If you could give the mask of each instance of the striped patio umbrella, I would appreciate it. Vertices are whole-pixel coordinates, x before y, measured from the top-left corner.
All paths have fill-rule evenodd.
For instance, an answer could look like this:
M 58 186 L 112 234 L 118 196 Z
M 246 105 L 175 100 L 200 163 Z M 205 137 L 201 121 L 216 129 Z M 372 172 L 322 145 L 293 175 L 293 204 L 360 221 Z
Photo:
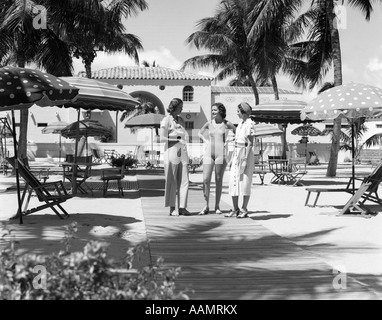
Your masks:
M 298 123 L 302 123 L 306 121 L 311 122 L 310 118 L 306 120 L 301 120 L 301 111 L 307 106 L 307 102 L 303 101 L 295 100 L 276 100 L 262 103 L 258 105 L 253 106 L 252 111 L 251 117 L 253 121 L 257 122 L 274 123 L 288 123 L 293 124 Z
M 62 106 L 65 107 L 72 107 L 77 109 L 80 108 L 87 110 L 100 110 L 123 111 L 131 109 L 132 110 L 139 102 L 139 101 L 126 92 L 111 84 L 101 81 L 80 77 L 61 77 L 59 78 L 71 84 L 80 90 L 77 100 L 72 103 L 67 103 Z
M 259 124 L 255 124 L 255 137 L 262 138 L 264 137 L 279 136 L 283 134 L 283 131 L 277 127 L 273 125 L 264 123 L 257 123 Z
M 61 135 L 66 138 L 74 139 L 78 140 L 81 136 L 85 137 L 86 151 L 88 151 L 88 137 L 94 137 L 111 136 L 112 134 L 111 130 L 103 125 L 99 122 L 95 120 L 87 119 L 74 122 L 68 125 L 61 130 Z
M 77 121 L 80 121 L 80 109 L 91 110 L 101 110 L 118 111 L 133 110 L 139 103 L 139 101 L 126 92 L 118 88 L 118 87 L 102 81 L 80 77 L 61 77 L 61 79 L 75 86 L 80 90 L 76 101 L 72 103 L 67 103 L 62 107 L 71 107 L 77 109 L 78 114 Z M 79 138 L 79 132 L 78 132 L 76 141 L 74 159 L 75 163 L 77 159 L 78 142 Z M 73 170 L 73 194 L 77 194 L 76 185 L 74 181 L 75 170 Z
M 63 121 L 58 121 L 49 124 L 44 128 L 42 129 L 42 133 L 45 134 L 59 134 L 59 162 L 61 159 L 61 130 L 67 126 L 68 126 L 68 123 Z
M 261 123 L 257 123 L 259 124 L 255 124 L 255 137 L 260 138 L 261 161 L 264 162 L 263 155 L 263 149 L 262 138 L 267 137 L 277 136 L 281 136 L 283 133 L 283 131 L 277 127 L 271 124 Z
M 151 128 L 151 148 L 152 152 L 151 156 L 154 157 L 153 154 L 154 149 L 153 144 L 154 144 L 153 129 L 158 129 L 162 120 L 165 116 L 166 115 L 153 113 L 148 113 L 146 114 L 142 114 L 131 118 L 125 122 L 125 128 Z
M 256 122 L 272 123 L 276 123 L 282 125 L 284 132 L 282 138 L 282 143 L 283 147 L 282 154 L 283 158 L 286 158 L 287 145 L 286 138 L 286 129 L 288 124 L 302 123 L 307 122 L 311 122 L 313 121 L 308 119 L 304 120 L 301 120 L 301 112 L 303 108 L 307 106 L 307 102 L 298 100 L 274 100 L 276 101 L 271 101 L 255 105 L 252 109 L 251 119 Z

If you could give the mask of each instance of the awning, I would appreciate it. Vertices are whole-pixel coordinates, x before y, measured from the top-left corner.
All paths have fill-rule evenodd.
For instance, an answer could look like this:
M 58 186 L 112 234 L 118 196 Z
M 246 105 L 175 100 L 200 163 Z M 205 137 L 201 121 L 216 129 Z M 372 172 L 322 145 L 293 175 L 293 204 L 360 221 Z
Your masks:
M 182 113 L 200 113 L 201 107 L 199 103 L 195 102 L 190 102 L 184 101 L 183 104 L 183 109 Z

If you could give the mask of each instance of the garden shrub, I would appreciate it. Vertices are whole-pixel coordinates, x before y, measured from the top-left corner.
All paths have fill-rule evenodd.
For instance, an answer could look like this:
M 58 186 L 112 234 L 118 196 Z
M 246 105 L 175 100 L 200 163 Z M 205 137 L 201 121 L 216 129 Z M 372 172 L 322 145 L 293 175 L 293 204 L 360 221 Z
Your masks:
M 12 239 L 6 239 L 6 247 L 0 251 L 0 300 L 15 300 L 161 300 L 190 299 L 185 292 L 177 291 L 174 282 L 180 273 L 180 268 L 162 269 L 163 260 L 159 259 L 153 266 L 147 266 L 139 270 L 132 269 L 132 263 L 135 257 L 139 256 L 145 249 L 141 246 L 137 246 L 128 250 L 124 261 L 115 261 L 107 257 L 107 244 L 96 241 L 91 241 L 86 244 L 82 252 L 70 252 L 70 241 L 78 225 L 74 222 L 67 226 L 64 240 L 64 251 L 46 256 L 31 254 L 17 255 L 14 247 L 15 241 L 12 237 L 12 230 L 6 225 L 6 233 L 2 239 L 9 237 Z
M 125 161 L 125 168 L 128 169 L 136 166 L 138 161 L 137 159 L 130 155 L 122 155 L 117 157 L 113 156 L 111 158 L 111 165 L 114 167 L 121 167 L 123 163 L 124 158 L 126 158 Z

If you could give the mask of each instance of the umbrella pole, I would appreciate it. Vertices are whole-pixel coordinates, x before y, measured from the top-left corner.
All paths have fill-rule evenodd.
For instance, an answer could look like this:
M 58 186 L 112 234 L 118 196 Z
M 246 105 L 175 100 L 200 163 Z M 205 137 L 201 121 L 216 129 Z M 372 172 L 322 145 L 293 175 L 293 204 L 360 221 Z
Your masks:
M 88 139 L 87 132 L 85 136 L 86 142 L 85 140 L 86 146 L 86 157 L 88 156 Z M 86 158 L 84 158 L 86 159 L 88 158 Z
M 151 152 L 152 150 L 151 155 L 151 163 L 152 165 L 154 160 L 153 145 L 153 128 L 151 128 Z
M 21 224 L 23 224 L 23 221 L 21 207 L 20 186 L 19 176 L 18 171 L 18 155 L 16 143 L 16 133 L 15 122 L 14 109 L 12 109 L 12 125 L 14 150 L 15 164 L 16 183 L 17 189 L 18 208 L 19 222 Z
M 352 121 L 351 124 L 352 143 L 352 188 L 353 188 L 352 192 L 354 195 L 355 191 L 355 139 L 354 134 L 355 136 L 355 130 L 354 125 L 355 127 L 354 121 Z
M 307 140 L 305 143 L 305 160 L 307 157 Z
M 117 144 L 118 142 L 118 115 L 119 111 L 117 109 L 116 114 L 116 136 L 115 138 Z
M 75 145 L 74 160 L 74 164 L 72 168 L 72 191 L 73 195 L 76 195 L 77 193 L 77 186 L 76 182 L 77 170 L 76 162 L 77 164 L 77 153 L 78 145 L 79 131 L 80 113 L 80 109 L 78 109 L 77 112 L 78 113 L 77 118 L 77 123 Z
M 264 164 L 263 151 L 263 147 L 262 138 L 260 138 L 260 143 L 261 147 L 260 145 L 261 159 L 261 164 L 262 170 L 264 170 L 264 166 L 263 168 Z
M 59 162 L 61 162 L 61 133 L 58 135 L 60 135 L 59 138 Z

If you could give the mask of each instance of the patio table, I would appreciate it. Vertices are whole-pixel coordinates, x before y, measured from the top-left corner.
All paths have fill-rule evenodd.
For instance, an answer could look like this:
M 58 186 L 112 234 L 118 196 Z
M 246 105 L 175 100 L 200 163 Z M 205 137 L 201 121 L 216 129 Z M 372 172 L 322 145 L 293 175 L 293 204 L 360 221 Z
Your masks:
M 92 167 L 100 165 L 99 163 L 95 163 L 91 162 L 88 163 L 84 162 L 64 162 L 60 164 L 63 169 L 63 183 L 67 178 L 73 185 L 73 181 L 76 185 L 78 190 L 83 194 L 88 194 L 84 187 L 85 186 L 93 193 L 92 189 L 86 184 L 86 180 L 91 176 Z M 73 170 L 75 170 L 75 174 L 73 176 Z
M 306 174 L 306 170 L 299 169 L 297 165 L 301 163 L 296 161 L 293 159 L 279 159 L 268 159 L 269 168 L 270 172 L 274 175 L 271 180 L 271 183 L 285 184 L 290 183 L 294 186 L 303 186 L 303 183 L 301 181 L 302 177 Z

